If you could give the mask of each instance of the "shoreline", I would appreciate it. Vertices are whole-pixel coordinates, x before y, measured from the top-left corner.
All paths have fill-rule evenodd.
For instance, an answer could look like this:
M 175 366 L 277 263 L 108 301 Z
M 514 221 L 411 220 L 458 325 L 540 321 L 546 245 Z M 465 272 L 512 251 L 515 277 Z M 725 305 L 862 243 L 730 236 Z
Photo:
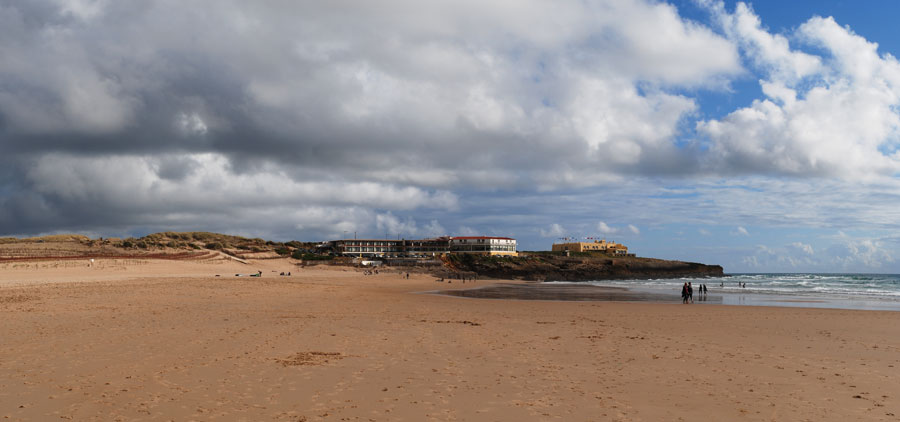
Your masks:
M 500 281 L 488 285 L 450 290 L 436 289 L 425 293 L 474 299 L 560 301 L 565 302 L 605 302 L 682 304 L 680 295 L 669 290 L 640 287 L 607 286 L 580 282 L 515 283 Z M 775 307 L 900 312 L 900 300 L 847 297 L 833 297 L 811 294 L 804 295 L 748 292 L 717 292 L 705 295 L 694 294 L 694 304 L 737 306 Z

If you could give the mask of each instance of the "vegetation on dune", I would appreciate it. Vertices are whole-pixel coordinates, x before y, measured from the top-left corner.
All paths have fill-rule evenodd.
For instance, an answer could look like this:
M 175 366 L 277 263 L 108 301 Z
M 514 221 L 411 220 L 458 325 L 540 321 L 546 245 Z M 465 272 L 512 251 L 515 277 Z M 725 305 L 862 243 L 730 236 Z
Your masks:
M 88 237 L 83 235 L 71 234 L 62 234 L 60 235 L 51 235 L 27 238 L 4 237 L 0 237 L 0 244 L 30 242 L 85 242 L 89 242 L 92 240 Z
M 316 261 L 333 260 L 335 256 L 329 255 L 321 255 L 303 251 L 304 250 L 296 249 L 291 255 L 292 258 L 295 259 L 307 261 Z
M 0 256 L 78 255 L 89 254 L 113 255 L 120 254 L 143 254 L 150 253 L 177 254 L 186 251 L 215 251 L 241 258 L 254 258 L 261 259 L 283 257 L 296 257 L 307 260 L 328 259 L 315 255 L 316 243 L 295 241 L 283 242 L 268 241 L 260 238 L 252 238 L 209 232 L 159 232 L 140 237 L 92 239 L 86 236 L 70 234 L 46 236 L 20 239 L 11 237 L 0 238 Z

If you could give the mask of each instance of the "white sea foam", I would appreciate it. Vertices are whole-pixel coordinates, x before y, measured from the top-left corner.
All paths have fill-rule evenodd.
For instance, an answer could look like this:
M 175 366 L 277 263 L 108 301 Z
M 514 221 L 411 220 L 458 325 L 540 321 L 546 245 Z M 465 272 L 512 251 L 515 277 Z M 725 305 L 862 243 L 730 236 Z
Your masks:
M 694 286 L 705 283 L 711 294 L 731 294 L 735 293 L 765 295 L 816 296 L 837 299 L 863 299 L 900 300 L 900 275 L 884 274 L 735 274 L 725 277 L 637 280 L 613 280 L 589 282 L 594 285 L 628 287 L 634 289 L 659 291 L 664 290 L 679 293 L 684 282 L 691 282 Z M 743 283 L 747 287 L 740 287 Z

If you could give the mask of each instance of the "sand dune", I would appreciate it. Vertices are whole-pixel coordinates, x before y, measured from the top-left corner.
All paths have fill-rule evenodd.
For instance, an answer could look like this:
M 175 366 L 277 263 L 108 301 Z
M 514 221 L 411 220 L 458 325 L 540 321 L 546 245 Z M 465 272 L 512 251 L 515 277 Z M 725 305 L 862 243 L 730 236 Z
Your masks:
M 414 421 L 481 420 L 648 421 L 670 420 L 827 421 L 900 419 L 900 313 L 702 305 L 483 300 L 415 293 L 440 288 L 463 288 L 471 285 L 437 283 L 429 276 L 412 274 L 409 281 L 392 272 L 368 276 L 351 269 L 323 267 L 300 269 L 287 260 L 251 261 L 250 266 L 231 261 L 98 260 L 91 266 L 64 261 L 0 265 L 0 313 L 3 319 L 0 348 L 0 417 L 12 420 L 154 420 Z M 233 276 L 263 270 L 262 278 Z M 291 270 L 292 277 L 277 276 Z

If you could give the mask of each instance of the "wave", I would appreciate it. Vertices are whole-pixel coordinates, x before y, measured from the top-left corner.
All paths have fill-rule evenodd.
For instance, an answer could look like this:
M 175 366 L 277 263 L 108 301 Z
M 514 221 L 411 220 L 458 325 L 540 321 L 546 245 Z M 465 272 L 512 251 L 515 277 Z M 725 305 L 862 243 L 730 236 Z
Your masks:
M 890 274 L 825 274 L 803 273 L 769 273 L 765 274 L 732 274 L 724 277 L 636 280 L 615 280 L 586 282 L 596 285 L 626 287 L 656 290 L 666 290 L 679 291 L 684 282 L 690 282 L 695 285 L 705 284 L 711 293 L 744 293 L 801 296 L 807 295 L 846 298 L 865 298 L 900 301 L 900 275 Z

